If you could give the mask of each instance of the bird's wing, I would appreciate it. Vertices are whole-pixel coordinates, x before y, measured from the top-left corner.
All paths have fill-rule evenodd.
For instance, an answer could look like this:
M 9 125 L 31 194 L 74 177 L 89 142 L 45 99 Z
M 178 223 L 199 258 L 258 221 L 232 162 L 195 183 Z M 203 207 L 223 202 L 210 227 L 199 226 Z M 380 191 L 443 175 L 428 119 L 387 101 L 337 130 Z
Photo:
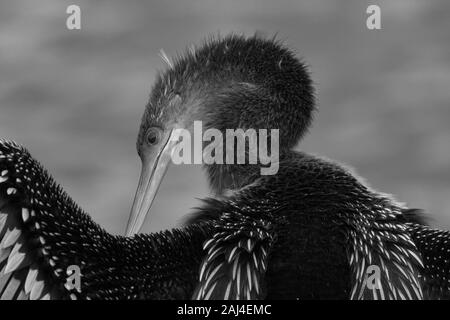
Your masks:
M 66 276 L 66 270 L 61 269 L 58 262 L 50 253 L 49 246 L 53 245 L 45 233 L 40 231 L 43 226 L 37 218 L 38 215 L 42 215 L 44 210 L 40 204 L 32 195 L 31 176 L 35 174 L 36 166 L 28 166 L 26 151 L 19 146 L 12 142 L 0 141 L 0 299 L 4 300 L 17 299 L 58 299 L 64 295 L 71 296 L 64 287 Z M 43 181 L 37 180 L 32 181 L 37 184 Z
M 428 299 L 450 299 L 450 231 L 438 230 L 421 224 L 407 223 L 408 230 L 422 257 L 424 264 L 424 268 L 421 274 L 421 278 L 423 287 L 424 297 Z
M 58 297 L 58 283 L 54 274 L 55 270 L 52 266 L 54 262 L 48 257 L 45 246 L 45 237 L 39 235 L 40 224 L 35 221 L 36 212 L 32 209 L 33 205 L 29 203 L 30 199 L 26 196 L 27 192 L 19 187 L 26 176 L 16 174 L 26 165 L 18 160 L 17 156 L 23 152 L 18 145 L 0 140 L 0 263 L 0 296 L 1 300 L 20 299 L 29 299 L 49 298 L 53 296 Z
M 266 294 L 264 277 L 267 269 L 268 257 L 276 238 L 272 230 L 272 223 L 266 220 L 243 215 L 240 208 L 237 207 L 233 210 L 225 211 L 216 225 L 216 232 L 213 237 L 204 243 L 205 256 L 200 268 L 199 283 L 192 298 L 203 300 L 217 299 L 230 300 L 246 300 L 263 299 Z
M 396 207 L 391 210 L 385 209 L 390 214 L 382 215 L 371 215 L 372 210 L 361 211 L 365 213 L 357 217 L 357 222 L 353 222 L 353 226 L 350 231 L 349 261 L 351 266 L 352 282 L 351 299 L 412 300 L 423 300 L 422 287 L 420 281 L 420 274 L 423 269 L 423 262 L 419 251 L 404 222 L 399 219 L 401 211 Z
M 195 284 L 198 267 L 202 258 L 202 243 L 213 235 L 213 228 L 207 224 L 203 224 L 149 235 L 138 235 L 130 238 L 111 235 L 99 226 L 83 211 L 76 204 L 30 154 L 26 149 L 12 142 L 0 140 L 0 299 L 131 299 L 154 298 L 162 299 L 173 298 L 184 299 L 189 298 Z
M 0 252 L 0 299 L 4 300 L 19 299 L 17 300 L 34 299 L 42 299 L 59 298 L 58 284 L 63 284 L 62 282 L 58 283 L 53 274 L 57 270 L 52 267 L 50 260 L 45 261 L 45 242 L 44 238 L 36 237 L 32 236 L 26 219 L 31 219 L 34 212 L 25 207 L 21 208 L 15 204 L 7 201 L 9 200 L 2 194 L 0 197 L 1 206 L 0 215 L 0 233 L 1 245 Z M 0 187 L 0 192 L 4 193 L 4 189 Z M 61 269 L 60 276 L 63 273 Z
M 405 220 L 407 228 L 423 260 L 424 267 L 420 275 L 425 300 L 426 299 L 450 299 L 450 231 L 444 230 L 440 230 L 430 227 L 428 224 L 427 214 L 420 209 L 404 209 L 402 215 Z
M 88 299 L 105 297 L 118 298 L 133 298 L 138 296 L 138 286 L 123 274 L 122 258 L 127 240 L 109 234 L 98 225 L 84 212 L 75 203 L 31 155 L 27 150 L 13 142 L 0 140 L 0 299 Z

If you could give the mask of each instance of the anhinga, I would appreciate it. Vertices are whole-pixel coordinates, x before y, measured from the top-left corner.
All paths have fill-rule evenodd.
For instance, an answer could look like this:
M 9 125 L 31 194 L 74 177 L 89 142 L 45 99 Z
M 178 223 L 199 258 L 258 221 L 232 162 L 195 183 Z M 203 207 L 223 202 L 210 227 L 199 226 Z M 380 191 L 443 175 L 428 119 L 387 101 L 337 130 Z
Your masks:
M 127 236 L 138 232 L 150 207 L 178 140 L 174 139 L 176 128 L 190 129 L 195 120 L 201 121 L 206 128 L 225 129 L 279 129 L 279 170 L 277 174 L 260 176 L 261 165 L 213 164 L 206 167 L 211 186 L 218 196 L 207 200 L 190 225 L 184 228 L 150 235 L 138 235 L 131 238 L 110 235 L 84 214 L 27 152 L 13 143 L 0 142 L 0 298 L 78 298 L 127 299 L 153 298 L 240 299 L 278 298 L 283 299 L 347 298 L 358 299 L 412 299 L 449 297 L 449 232 L 434 230 L 422 224 L 414 213 L 387 196 L 369 188 L 347 169 L 336 163 L 292 150 L 309 126 L 314 105 L 313 90 L 305 66 L 286 48 L 276 41 L 255 37 L 228 36 L 222 39 L 214 39 L 176 59 L 169 69 L 158 78 L 145 111 L 138 137 L 137 148 L 142 161 L 142 172 L 127 229 Z M 80 266 L 82 277 L 81 292 L 65 287 L 67 268 L 72 265 Z M 367 275 L 375 266 L 380 270 L 378 282 L 369 284 Z
M 147 214 L 175 147 L 180 140 L 172 138 L 178 128 L 192 130 L 194 121 L 201 121 L 205 128 L 217 129 L 224 133 L 228 129 L 279 129 L 279 172 L 274 175 L 260 176 L 261 165 L 214 164 L 205 166 L 211 186 L 221 200 L 211 200 L 202 210 L 208 219 L 216 211 L 215 234 L 205 244 L 205 257 L 200 270 L 200 282 L 193 298 L 258 298 L 262 297 L 285 298 L 422 298 L 421 272 L 422 259 L 406 223 L 408 217 L 401 212 L 408 209 L 385 195 L 372 190 L 346 168 L 333 162 L 292 150 L 310 125 L 314 106 L 314 96 L 310 77 L 304 65 L 285 47 L 276 41 L 255 36 L 248 38 L 232 35 L 222 39 L 209 41 L 201 47 L 187 52 L 173 61 L 167 60 L 169 67 L 157 80 L 144 114 L 138 137 L 137 148 L 142 161 L 142 173 L 127 229 L 128 236 L 139 230 Z M 366 286 L 367 272 L 375 266 L 382 270 L 377 286 Z M 247 156 L 252 151 L 246 148 Z

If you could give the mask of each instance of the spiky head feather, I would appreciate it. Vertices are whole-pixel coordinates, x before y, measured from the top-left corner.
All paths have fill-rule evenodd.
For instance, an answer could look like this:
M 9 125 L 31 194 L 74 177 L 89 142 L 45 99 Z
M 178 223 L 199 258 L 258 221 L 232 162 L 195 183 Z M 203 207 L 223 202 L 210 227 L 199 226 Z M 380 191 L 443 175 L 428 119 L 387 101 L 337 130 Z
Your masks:
M 205 126 L 221 130 L 238 128 L 269 129 L 280 129 L 280 144 L 288 149 L 296 144 L 310 124 L 314 107 L 314 92 L 311 80 L 306 67 L 293 53 L 280 42 L 274 39 L 266 39 L 257 35 L 250 37 L 230 35 L 223 38 L 218 37 L 207 40 L 199 47 L 188 50 L 176 57 L 167 70 L 159 75 L 153 87 L 150 98 L 145 110 L 138 139 L 138 146 L 147 129 L 152 126 L 166 127 L 177 123 L 184 128 L 190 126 L 193 120 L 202 120 Z

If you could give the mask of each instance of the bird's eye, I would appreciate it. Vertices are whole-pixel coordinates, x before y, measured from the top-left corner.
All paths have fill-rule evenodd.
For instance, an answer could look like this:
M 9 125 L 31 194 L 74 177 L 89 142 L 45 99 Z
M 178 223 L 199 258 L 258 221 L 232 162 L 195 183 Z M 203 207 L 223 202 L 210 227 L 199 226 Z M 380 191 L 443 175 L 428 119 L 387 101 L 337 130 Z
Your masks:
M 146 134 L 146 142 L 150 145 L 155 145 L 159 143 L 162 135 L 161 129 L 154 127 L 150 128 L 149 128 Z

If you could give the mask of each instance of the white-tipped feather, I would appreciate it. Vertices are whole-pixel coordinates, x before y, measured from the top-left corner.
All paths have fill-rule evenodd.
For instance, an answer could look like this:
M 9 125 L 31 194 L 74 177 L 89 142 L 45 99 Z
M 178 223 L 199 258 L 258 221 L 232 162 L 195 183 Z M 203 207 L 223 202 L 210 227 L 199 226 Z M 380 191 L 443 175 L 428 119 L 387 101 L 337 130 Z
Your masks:
M 6 226 L 7 216 L 6 214 L 0 214 L 0 233 L 1 235 L 3 231 Z
M 252 279 L 250 266 L 251 265 L 247 264 L 247 269 L 246 267 L 247 273 L 247 279 L 250 290 L 252 290 Z
M 351 300 L 354 300 L 355 298 L 355 296 L 358 286 L 356 282 L 355 285 L 353 287 L 350 297 Z
M 416 297 L 424 298 L 423 297 L 423 293 L 422 295 L 421 287 L 416 285 L 413 285 L 412 287 L 415 293 Z M 450 283 L 450 280 L 449 281 Z
M 220 251 L 221 251 L 221 249 L 223 248 L 219 247 L 218 248 L 213 251 L 215 252 L 210 252 L 208 255 L 207 262 L 208 262 L 215 258 L 217 253 Z
M 22 218 L 24 222 L 27 222 L 30 216 L 29 210 L 26 208 L 22 208 Z
M 362 277 L 366 275 L 365 262 L 365 258 L 362 258 L 362 263 L 360 271 L 361 269 L 361 274 L 360 272 L 359 277 Z
M 210 289 L 206 295 L 205 298 L 205 300 L 209 300 L 212 294 L 212 293 L 214 290 L 217 284 L 217 281 Z
M 5 273 L 8 273 L 14 271 L 20 267 L 26 256 L 24 253 L 20 253 L 19 250 L 22 247 L 20 243 L 16 243 L 10 254 L 5 270 Z
M 35 281 L 31 290 L 30 296 L 30 300 L 36 300 L 40 299 L 43 294 L 43 291 L 45 286 L 43 281 L 41 280 L 37 280 L 39 281 Z
M 16 194 L 17 190 L 16 188 L 11 187 L 7 189 L 7 195 L 9 195 Z
M 402 280 L 400 280 L 400 282 L 404 290 L 404 291 L 408 297 L 409 300 L 413 300 L 413 298 L 408 288 Z
M 14 230 L 8 230 L 3 239 L 1 244 L 2 248 L 6 248 L 11 246 L 15 244 L 16 240 L 17 241 L 21 234 L 21 231 L 17 228 L 12 229 Z
M 229 298 L 230 293 L 231 289 L 232 282 L 229 282 L 226 289 L 225 293 L 224 300 L 228 300 Z
M 258 267 L 258 262 L 255 254 L 254 251 L 252 255 L 254 263 L 256 270 Z
M 237 259 L 234 261 L 232 274 L 233 280 L 236 279 L 236 276 L 238 264 L 238 259 Z
M 28 296 L 25 292 L 24 290 L 21 290 L 18 296 L 17 295 L 17 300 L 28 300 Z
M 235 251 L 239 248 L 238 247 L 234 247 L 230 253 L 230 254 L 228 258 L 228 263 L 229 263 L 231 262 L 233 258 L 235 253 L 237 252 Z
M 265 247 L 261 247 L 262 252 L 265 258 L 267 255 L 267 253 L 265 249 L 263 248 Z
M 207 264 L 204 262 L 201 267 L 199 279 L 201 281 L 203 278 L 205 269 L 206 269 Z
M 174 67 L 172 62 L 169 58 L 168 56 L 163 49 L 160 49 L 160 53 L 159 54 L 162 59 L 167 65 L 170 69 L 174 69 L 172 68 Z
M 8 247 L 10 248 L 0 248 L 0 263 L 7 259 L 9 256 L 12 249 L 12 247 Z
M 213 278 L 221 266 L 220 264 L 208 275 L 208 279 L 206 281 L 204 286 L 207 287 L 209 283 Z
M 240 293 L 241 283 L 241 271 L 240 273 L 241 269 L 240 266 L 238 266 L 237 271 L 237 290 L 238 294 Z
M 204 243 L 203 248 L 205 251 L 211 243 L 212 242 L 216 239 L 210 239 Z
M 34 268 L 30 268 L 27 275 L 24 288 L 26 293 L 28 294 L 30 293 L 32 289 L 38 274 L 38 270 Z
M 7 286 L 3 292 L 0 299 L 3 300 L 12 300 L 16 294 L 19 288 L 21 283 L 20 280 L 12 276 Z
M 42 297 L 40 300 L 50 300 L 50 294 L 48 293 L 43 296 Z
M 422 260 L 414 251 L 407 249 L 407 251 L 411 257 L 413 257 L 417 263 L 418 263 L 421 268 L 424 268 L 423 262 Z
M 255 273 L 253 274 L 255 289 L 256 289 L 256 293 L 259 294 L 260 292 L 259 282 Z
M 401 265 L 400 265 L 394 261 L 392 263 L 396 268 L 396 269 L 400 271 L 400 273 L 405 277 L 403 278 L 409 279 L 408 275 L 406 273 Z

